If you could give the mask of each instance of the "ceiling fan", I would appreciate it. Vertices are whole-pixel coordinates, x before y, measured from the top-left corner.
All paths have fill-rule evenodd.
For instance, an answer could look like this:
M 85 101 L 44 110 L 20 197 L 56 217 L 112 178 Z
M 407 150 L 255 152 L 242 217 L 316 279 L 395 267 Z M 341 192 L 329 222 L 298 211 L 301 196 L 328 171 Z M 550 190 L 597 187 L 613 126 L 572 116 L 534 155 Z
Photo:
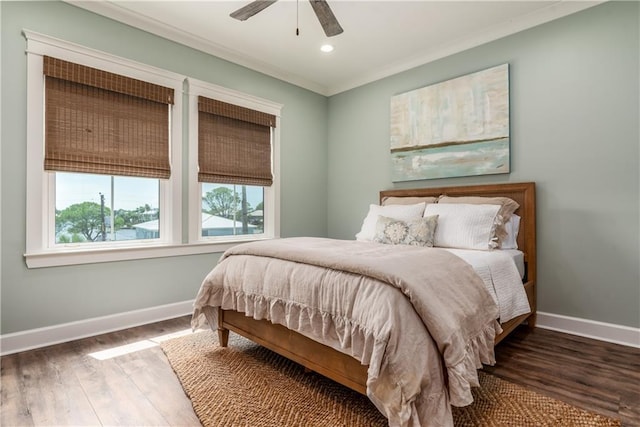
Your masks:
M 343 30 L 329 6 L 326 0 L 309 0 L 312 7 L 327 37 L 331 37 L 342 33 Z M 276 2 L 278 0 L 255 0 L 245 6 L 231 13 L 230 16 L 241 21 L 244 21 Z

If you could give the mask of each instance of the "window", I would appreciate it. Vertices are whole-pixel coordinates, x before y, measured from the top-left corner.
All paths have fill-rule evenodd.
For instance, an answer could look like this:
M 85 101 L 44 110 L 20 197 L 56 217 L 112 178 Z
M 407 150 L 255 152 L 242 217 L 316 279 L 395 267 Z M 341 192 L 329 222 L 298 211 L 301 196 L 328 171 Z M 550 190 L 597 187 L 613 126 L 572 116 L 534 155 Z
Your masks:
M 264 234 L 264 188 L 259 186 L 202 183 L 201 182 L 202 196 L 202 206 L 201 237 L 226 236 L 257 235 Z
M 24 30 L 27 41 L 27 234 L 26 261 L 29 268 L 220 252 L 242 241 L 279 237 L 279 121 L 281 105 L 39 34 Z M 224 136 L 232 150 L 241 150 L 235 157 L 200 151 L 213 159 L 214 168 L 209 171 L 207 162 L 199 163 L 199 108 L 198 99 L 204 97 L 213 101 L 215 115 L 222 109 L 220 121 L 227 124 L 239 121 L 250 130 L 251 138 Z M 182 141 L 183 93 L 188 93 L 189 141 Z M 188 148 L 188 182 L 183 184 L 183 148 Z M 183 187 L 188 190 L 188 206 L 183 206 Z M 95 104 L 79 107 L 85 97 Z M 89 81 L 82 81 L 87 72 L 94 75 Z M 152 105 L 151 111 L 141 114 L 144 107 Z M 269 123 L 252 123 L 256 117 Z M 222 126 L 235 135 L 236 129 Z
M 27 248 L 25 256 L 29 267 L 72 264 L 169 255 L 167 248 L 182 245 L 182 186 L 181 133 L 183 76 L 88 49 L 25 30 L 27 41 L 28 90 L 27 157 Z
M 190 108 L 191 113 L 189 129 L 190 139 L 190 242 L 229 242 L 278 237 L 279 231 L 278 195 L 279 185 L 279 140 L 278 121 L 282 106 L 189 78 Z
M 87 244 L 91 243 L 159 239 L 160 235 L 159 220 L 160 213 L 159 206 L 160 192 L 158 179 L 134 177 L 100 175 L 80 173 L 56 172 L 55 177 L 55 228 L 54 245 Z
M 175 95 L 172 89 L 48 56 L 43 56 L 45 106 L 44 170 L 54 175 L 55 185 L 52 192 L 55 198 L 55 232 L 53 236 L 53 245 L 65 244 L 70 246 L 93 243 L 160 238 L 159 207 L 159 178 L 170 178 L 169 145 L 170 110 Z M 119 195 L 126 193 L 132 206 L 124 209 L 122 195 L 116 199 L 116 184 Z

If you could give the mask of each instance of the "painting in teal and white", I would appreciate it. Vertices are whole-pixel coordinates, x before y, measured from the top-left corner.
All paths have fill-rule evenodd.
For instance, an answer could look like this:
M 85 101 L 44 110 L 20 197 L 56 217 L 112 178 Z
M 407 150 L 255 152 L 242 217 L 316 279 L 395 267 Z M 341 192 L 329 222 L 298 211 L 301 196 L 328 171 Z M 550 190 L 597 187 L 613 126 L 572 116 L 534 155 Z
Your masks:
M 510 173 L 509 98 L 509 71 L 507 63 L 495 67 L 397 95 L 391 97 L 390 114 L 390 141 L 393 181 L 403 181 L 504 173 Z

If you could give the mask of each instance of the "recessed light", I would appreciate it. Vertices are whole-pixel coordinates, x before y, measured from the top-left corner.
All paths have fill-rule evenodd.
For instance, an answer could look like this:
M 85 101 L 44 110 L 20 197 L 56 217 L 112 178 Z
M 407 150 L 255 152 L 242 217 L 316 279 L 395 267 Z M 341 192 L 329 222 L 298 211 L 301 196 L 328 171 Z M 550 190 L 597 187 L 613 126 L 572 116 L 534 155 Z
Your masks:
M 334 49 L 335 48 L 331 45 L 329 44 L 325 44 L 321 46 L 320 50 L 323 52 L 328 53 L 333 51 Z

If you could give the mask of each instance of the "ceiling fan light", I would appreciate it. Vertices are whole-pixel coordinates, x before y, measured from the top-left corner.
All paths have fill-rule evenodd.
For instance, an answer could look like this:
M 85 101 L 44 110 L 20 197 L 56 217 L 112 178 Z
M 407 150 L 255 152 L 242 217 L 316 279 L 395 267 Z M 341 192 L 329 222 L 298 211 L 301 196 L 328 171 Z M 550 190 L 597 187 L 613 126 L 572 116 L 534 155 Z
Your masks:
M 327 53 L 331 52 L 334 50 L 334 46 L 330 44 L 323 44 L 320 48 L 321 51 Z

